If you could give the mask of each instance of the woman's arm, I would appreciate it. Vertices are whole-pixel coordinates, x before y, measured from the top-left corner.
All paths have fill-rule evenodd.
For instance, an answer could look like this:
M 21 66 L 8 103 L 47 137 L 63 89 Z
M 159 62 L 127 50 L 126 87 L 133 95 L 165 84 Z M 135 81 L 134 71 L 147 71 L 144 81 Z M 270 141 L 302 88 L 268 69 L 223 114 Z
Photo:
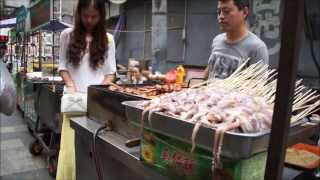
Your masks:
M 67 51 L 70 38 L 69 39 L 69 34 L 71 30 L 72 29 L 67 29 L 63 31 L 60 36 L 60 41 L 59 60 L 59 66 L 58 68 L 59 74 L 62 78 L 64 82 L 67 89 L 72 92 L 78 91 L 78 89 L 75 84 L 68 70 L 67 63 Z
M 106 85 L 110 84 L 114 84 L 113 83 L 115 79 L 115 75 L 111 74 L 107 74 L 109 75 L 105 75 L 104 78 L 103 83 L 102 84 Z
M 115 50 L 115 45 L 114 40 L 112 35 L 108 34 L 107 33 L 108 43 L 108 47 L 109 45 L 108 51 L 108 55 L 104 57 L 106 57 L 103 69 L 104 74 L 104 79 L 102 83 L 102 84 L 109 85 L 114 85 L 116 70 Z
M 64 82 L 67 89 L 72 92 L 75 92 L 79 90 L 77 86 L 76 86 L 69 73 L 67 70 L 61 70 L 60 69 L 59 74 L 62 78 Z

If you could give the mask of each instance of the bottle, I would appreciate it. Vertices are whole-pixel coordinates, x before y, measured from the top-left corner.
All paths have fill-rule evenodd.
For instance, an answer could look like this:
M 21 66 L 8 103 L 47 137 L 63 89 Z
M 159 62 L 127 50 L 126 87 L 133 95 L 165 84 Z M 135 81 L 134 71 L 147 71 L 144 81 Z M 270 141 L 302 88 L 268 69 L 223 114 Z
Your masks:
M 151 75 L 153 73 L 153 69 L 151 63 L 150 64 L 148 67 L 148 70 Z
M 176 70 L 177 70 L 176 75 L 176 84 L 183 84 L 184 81 L 185 71 L 184 67 L 181 65 L 179 65 Z

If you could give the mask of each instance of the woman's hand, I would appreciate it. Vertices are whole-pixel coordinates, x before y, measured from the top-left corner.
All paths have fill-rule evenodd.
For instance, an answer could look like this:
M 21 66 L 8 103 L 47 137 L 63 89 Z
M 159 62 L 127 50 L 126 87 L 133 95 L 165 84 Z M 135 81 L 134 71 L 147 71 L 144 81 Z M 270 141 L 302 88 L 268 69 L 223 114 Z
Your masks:
M 67 70 L 61 70 L 59 73 L 63 80 L 65 84 L 67 92 L 75 92 L 79 91 L 78 87 L 76 86 L 69 73 Z
M 107 74 L 109 75 L 105 75 L 104 78 L 103 82 L 101 83 L 104 85 L 108 85 L 113 84 L 113 83 L 115 79 L 115 75 L 111 74 Z
M 74 85 L 70 85 L 68 86 L 67 84 L 66 89 L 67 87 L 67 92 L 74 93 L 74 92 L 78 92 L 80 90 Z
M 115 75 L 105 75 L 104 79 L 102 83 L 104 85 L 117 87 L 115 88 L 121 88 L 121 87 L 114 83 L 115 77 Z

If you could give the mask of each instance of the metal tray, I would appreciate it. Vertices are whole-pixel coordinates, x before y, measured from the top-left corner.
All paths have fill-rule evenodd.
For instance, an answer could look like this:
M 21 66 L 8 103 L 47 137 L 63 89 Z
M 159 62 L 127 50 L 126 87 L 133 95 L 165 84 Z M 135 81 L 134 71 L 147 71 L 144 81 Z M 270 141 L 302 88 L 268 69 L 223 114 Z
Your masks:
M 133 124 L 128 122 L 125 115 L 125 106 L 121 104 L 124 101 L 135 100 L 133 101 L 141 100 L 145 100 L 146 98 L 129 94 L 109 90 L 108 87 L 110 86 L 102 85 L 93 85 L 88 87 L 88 107 L 87 114 L 89 118 L 96 121 L 100 123 L 107 123 L 112 126 L 113 130 L 124 136 L 128 138 L 135 138 L 139 136 L 139 128 Z M 133 86 L 141 87 L 146 85 L 130 85 L 126 84 L 125 86 L 130 86 L 135 87 Z
M 267 151 L 269 141 L 270 131 L 264 131 L 266 132 L 252 133 L 242 133 L 226 132 L 224 138 L 221 154 L 224 158 L 237 159 L 248 158 L 255 154 L 262 152 Z M 161 112 L 157 112 L 152 115 L 151 126 L 147 120 L 148 112 L 145 116 L 144 123 L 146 128 L 150 128 L 156 132 L 166 135 L 191 144 L 191 136 L 194 126 L 194 124 L 169 116 L 168 116 Z M 319 123 L 317 124 L 305 126 L 304 125 L 308 120 L 304 119 L 299 121 L 291 126 L 288 142 L 288 146 L 296 143 L 304 139 L 311 137 L 315 133 L 319 131 Z M 196 137 L 196 145 L 209 151 L 213 150 L 212 149 L 213 142 L 215 131 L 215 129 L 201 126 Z M 122 104 L 126 106 L 126 115 L 128 120 L 134 122 L 132 123 L 140 124 L 141 117 L 143 109 L 136 105 L 142 101 L 126 101 Z
M 61 103 L 61 99 L 63 92 L 63 85 L 61 84 L 55 84 L 55 91 L 53 91 L 53 89 L 52 84 L 43 84 L 42 86 L 41 84 L 38 94 L 38 102 L 37 106 L 39 117 L 39 124 L 43 124 L 51 130 L 58 134 L 61 133 L 62 121 L 63 119 L 62 114 L 60 110 Z

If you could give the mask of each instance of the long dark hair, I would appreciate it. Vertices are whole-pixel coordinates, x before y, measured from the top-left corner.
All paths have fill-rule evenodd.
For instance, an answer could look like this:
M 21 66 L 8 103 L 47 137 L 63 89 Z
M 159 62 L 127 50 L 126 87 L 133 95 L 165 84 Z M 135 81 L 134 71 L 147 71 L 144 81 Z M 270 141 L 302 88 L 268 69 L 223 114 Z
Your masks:
M 95 70 L 104 63 L 104 56 L 108 49 L 108 39 L 106 33 L 105 21 L 106 11 L 105 4 L 105 0 L 79 0 L 78 3 L 75 16 L 75 23 L 73 31 L 71 35 L 70 43 L 68 47 L 67 55 L 68 63 L 69 63 L 76 67 L 79 65 L 86 48 L 86 30 L 81 20 L 81 9 L 87 8 L 91 6 L 95 8 L 99 13 L 100 19 L 96 26 L 93 30 L 91 36 L 92 34 L 92 39 L 90 45 L 89 51 L 90 57 L 90 67 Z

